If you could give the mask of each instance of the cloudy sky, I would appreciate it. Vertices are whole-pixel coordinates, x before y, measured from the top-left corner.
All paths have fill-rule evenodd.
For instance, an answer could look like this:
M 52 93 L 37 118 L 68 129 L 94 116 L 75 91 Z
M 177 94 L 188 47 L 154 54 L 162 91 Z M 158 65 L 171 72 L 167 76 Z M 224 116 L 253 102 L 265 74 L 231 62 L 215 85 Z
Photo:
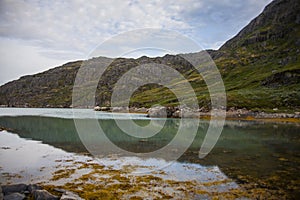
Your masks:
M 168 0 L 150 0 L 92 0 L 88 1 L 82 0 L 33 1 L 29 0 L 0 0 L 0 85 L 12 80 L 17 79 L 21 76 L 40 72 L 67 62 L 87 58 L 97 45 L 121 33 L 138 29 L 151 28 L 168 29 L 179 33 L 191 39 L 204 49 L 217 49 L 227 40 L 233 36 L 263 10 L 263 8 L 272 0 L 178 0 L 174 1 Z M 102 52 L 106 56 L 114 56 L 113 52 Z M 138 37 L 147 37 L 142 34 Z

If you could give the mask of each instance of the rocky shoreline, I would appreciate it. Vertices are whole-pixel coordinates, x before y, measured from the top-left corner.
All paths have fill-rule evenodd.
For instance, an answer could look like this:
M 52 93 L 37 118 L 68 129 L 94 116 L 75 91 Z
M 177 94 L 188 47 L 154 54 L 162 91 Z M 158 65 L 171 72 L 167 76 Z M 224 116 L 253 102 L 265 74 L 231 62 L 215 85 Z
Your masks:
M 128 108 L 124 107 L 101 107 L 97 106 L 93 109 L 96 111 L 115 112 L 120 113 L 124 113 L 128 112 L 133 113 L 140 113 L 147 114 L 147 117 L 156 117 L 179 118 L 197 118 L 199 117 L 204 119 L 208 119 L 212 116 L 210 111 L 206 109 L 202 108 L 195 110 L 191 109 L 187 107 L 167 107 L 159 106 L 148 108 L 143 107 L 141 108 L 132 107 Z M 249 120 L 259 120 L 268 119 L 272 120 L 272 119 L 276 120 L 280 119 L 284 121 L 293 121 L 300 122 L 300 112 L 288 113 L 282 113 L 284 112 L 276 113 L 278 112 L 270 113 L 262 111 L 255 111 L 249 110 L 245 108 L 241 109 L 231 108 L 226 111 L 226 119 L 236 120 L 242 120 L 240 119 Z M 219 110 L 215 110 L 217 114 Z M 224 112 L 221 109 L 220 112 Z
M 42 200 L 78 200 L 82 199 L 76 194 L 72 192 L 66 190 L 58 189 L 55 190 L 57 194 L 61 194 L 59 195 L 54 195 L 49 192 L 45 189 L 43 189 L 43 187 L 36 184 L 28 184 L 30 185 L 22 184 L 16 184 L 14 185 L 6 185 L 0 186 L 0 199 L 7 200 L 21 200 L 25 199 Z

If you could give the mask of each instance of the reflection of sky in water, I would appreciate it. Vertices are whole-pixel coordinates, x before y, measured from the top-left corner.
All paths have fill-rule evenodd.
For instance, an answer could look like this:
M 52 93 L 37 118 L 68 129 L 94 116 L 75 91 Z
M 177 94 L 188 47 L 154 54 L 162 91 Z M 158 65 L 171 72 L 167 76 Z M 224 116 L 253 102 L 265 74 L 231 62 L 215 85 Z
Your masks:
M 137 114 L 115 113 L 110 113 L 98 111 L 94 111 L 91 109 L 70 109 L 40 108 L 29 108 L 31 109 L 25 108 L 0 108 L 0 116 L 36 116 L 55 117 L 71 119 L 75 117 L 76 118 L 83 118 L 81 119 L 87 118 L 108 119 L 113 119 L 111 118 L 120 119 L 129 119 L 127 118 L 136 119 L 148 119 L 145 114 Z
M 35 175 L 38 181 L 39 177 L 45 175 L 49 177 L 51 174 L 48 170 L 40 171 L 40 169 L 46 167 L 50 169 L 55 167 L 55 160 L 66 156 L 66 153 L 62 150 L 58 149 L 46 144 L 41 144 L 41 142 L 29 140 L 21 139 L 18 135 L 14 134 L 4 131 L 0 132 L 0 158 L 1 174 L 6 173 L 19 174 L 24 177 L 23 181 L 30 181 L 27 179 Z
M 217 166 L 206 167 L 196 164 L 192 164 L 175 162 L 168 164 L 166 160 L 152 158 L 148 159 L 143 159 L 135 157 L 119 157 L 116 155 L 112 155 L 109 157 L 97 159 L 93 159 L 87 156 L 72 153 L 68 153 L 62 150 L 37 141 L 27 140 L 19 137 L 18 135 L 10 133 L 6 131 L 2 131 L 0 134 L 0 148 L 1 183 L 7 183 L 8 178 L 4 175 L 8 173 L 12 175 L 17 174 L 23 177 L 11 177 L 10 181 L 15 182 L 37 182 L 44 181 L 51 178 L 51 174 L 55 171 L 81 161 L 86 162 L 92 159 L 96 163 L 122 171 L 123 167 L 132 166 L 134 170 L 126 173 L 137 176 L 141 176 L 149 173 L 160 177 L 166 180 L 183 181 L 209 182 L 226 180 L 227 178 Z M 225 184 L 223 184 L 216 190 L 226 190 L 238 187 L 234 182 L 230 181 Z M 167 166 L 167 167 L 160 169 L 161 166 Z M 149 168 L 158 170 L 152 170 L 149 172 Z M 57 162 L 59 161 L 66 161 L 64 162 Z

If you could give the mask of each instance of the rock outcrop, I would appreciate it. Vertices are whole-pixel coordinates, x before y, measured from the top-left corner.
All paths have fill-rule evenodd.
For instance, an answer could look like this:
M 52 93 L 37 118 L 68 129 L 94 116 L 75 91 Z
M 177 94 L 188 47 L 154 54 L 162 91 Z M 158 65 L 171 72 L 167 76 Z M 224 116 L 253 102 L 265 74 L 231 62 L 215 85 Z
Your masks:
M 242 46 L 245 46 L 257 43 L 261 43 L 268 40 L 275 40 L 283 38 L 288 36 L 296 27 L 293 27 L 293 25 L 299 25 L 300 20 L 300 16 L 299 12 L 300 8 L 300 2 L 296 0 L 275 0 L 265 7 L 264 11 L 260 15 L 254 19 L 234 37 L 225 43 L 219 50 L 224 50 L 231 49 Z M 296 43 L 297 38 L 293 38 Z

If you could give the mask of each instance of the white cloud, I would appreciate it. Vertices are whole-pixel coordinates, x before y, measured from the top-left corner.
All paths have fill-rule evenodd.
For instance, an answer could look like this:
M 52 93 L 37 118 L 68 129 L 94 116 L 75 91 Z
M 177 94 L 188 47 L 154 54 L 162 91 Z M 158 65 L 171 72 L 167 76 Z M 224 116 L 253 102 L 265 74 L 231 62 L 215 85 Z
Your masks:
M 31 46 L 27 44 L 23 41 L 19 41 L 0 38 L 0 64 L 1 68 L 0 79 L 0 85 L 1 85 L 9 81 L 17 78 L 21 76 L 32 74 L 44 71 L 44 70 L 64 64 L 67 60 L 65 58 L 63 59 L 56 58 L 54 59 L 46 57 L 39 53 L 43 50 L 40 48 Z M 77 60 L 79 57 L 69 57 L 69 60 Z
M 132 31 L 125 32 L 117 35 L 107 40 L 95 49 L 92 53 L 91 57 L 96 57 L 100 55 L 106 56 L 119 57 L 123 57 L 126 53 L 134 51 L 136 55 L 143 56 L 143 54 L 138 54 L 138 51 L 144 52 L 145 49 L 151 50 L 151 55 L 158 55 L 161 56 L 165 54 L 166 52 L 170 54 L 178 54 L 184 52 L 197 52 L 202 50 L 196 42 L 185 36 L 176 31 L 168 30 L 164 29 L 144 28 L 146 29 L 139 29 Z M 157 53 L 155 54 L 153 50 L 157 49 Z

